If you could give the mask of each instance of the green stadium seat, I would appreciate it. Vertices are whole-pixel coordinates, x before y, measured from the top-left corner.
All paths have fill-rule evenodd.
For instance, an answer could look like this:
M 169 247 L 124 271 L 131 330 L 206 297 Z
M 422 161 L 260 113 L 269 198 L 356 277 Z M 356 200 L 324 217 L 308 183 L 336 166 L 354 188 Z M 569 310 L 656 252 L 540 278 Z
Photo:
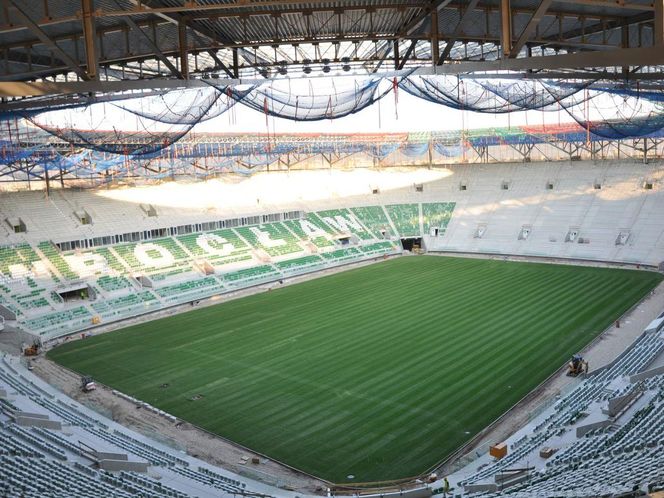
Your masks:
M 46 290 L 42 288 L 38 289 L 35 289 L 27 294 L 14 294 L 10 297 L 20 306 L 23 311 L 28 312 L 36 310 L 43 313 L 45 311 L 41 308 L 51 308 L 51 306 L 47 299 L 41 294 L 46 292 Z
M 150 278 L 155 282 L 159 281 L 163 281 L 172 277 L 193 271 L 193 267 L 188 264 L 183 264 L 185 265 L 174 267 L 168 267 L 165 272 L 164 269 L 160 269 L 158 272 L 150 274 Z
M 264 250 L 271 256 L 280 256 L 302 252 L 303 250 L 299 245 L 296 237 L 281 223 L 270 223 L 249 227 L 239 227 L 235 229 L 245 240 L 255 248 Z
M 50 242 L 41 242 L 37 247 L 51 263 L 56 269 L 60 275 L 69 280 L 75 280 L 80 277 L 71 268 L 61 255 L 59 249 Z
M 207 259 L 208 262 L 215 267 L 222 267 L 230 264 L 239 262 L 252 260 L 251 254 L 247 253 L 241 253 L 234 256 L 214 256 Z
M 384 231 L 386 237 L 394 236 L 394 232 L 382 206 L 370 206 L 366 207 L 361 207 L 351 208 L 351 210 L 360 221 L 374 234 L 379 238 Z
M 399 252 L 399 247 L 395 243 L 388 241 L 384 241 L 370 244 L 360 247 L 360 250 L 364 253 L 368 255 L 374 255 L 387 254 Z
M 150 291 L 144 291 L 142 292 L 129 294 L 121 297 L 96 302 L 91 305 L 94 311 L 102 316 L 107 317 L 117 315 L 124 315 L 146 311 L 146 309 L 159 304 L 156 298 Z
M 128 279 L 123 276 L 113 277 L 105 275 L 97 279 L 97 285 L 102 289 L 108 292 L 111 292 L 123 289 L 132 287 L 132 286 Z
M 138 244 L 132 243 L 128 244 L 113 246 L 114 251 L 128 264 L 131 269 L 138 269 L 143 267 L 142 263 L 134 256 L 134 250 Z
M 22 326 L 30 330 L 39 332 L 41 336 L 53 329 L 73 329 L 83 321 L 89 321 L 92 316 L 85 306 L 80 306 L 75 308 L 46 314 L 33 318 L 21 321 Z
M 189 280 L 175 284 L 174 284 L 153 289 L 156 294 L 163 298 L 168 298 L 174 296 L 194 293 L 203 294 L 199 291 L 205 290 L 204 291 L 211 295 L 216 292 L 222 291 L 223 287 L 217 279 L 213 276 L 209 276 L 201 279 Z
M 334 229 L 337 234 L 346 233 L 351 233 L 356 235 L 361 239 L 365 240 L 375 238 L 374 234 L 367 231 L 356 216 L 347 209 L 335 209 L 331 210 L 319 211 L 316 214 L 323 222 Z
M 274 265 L 281 271 L 287 273 L 299 273 L 307 271 L 312 271 L 318 267 L 322 266 L 326 263 L 320 256 L 314 255 L 307 256 L 279 262 Z
M 97 248 L 91 251 L 105 258 L 110 268 L 122 274 L 126 274 L 127 270 L 111 251 L 107 248 L 103 247 L 101 248 Z
M 421 237 L 419 205 L 417 204 L 394 204 L 385 206 L 386 211 L 398 232 L 401 237 Z
M 362 254 L 359 250 L 354 247 L 340 249 L 320 254 L 324 259 L 333 262 L 345 262 L 362 259 Z
M 32 288 L 36 285 L 35 281 L 26 272 L 32 272 L 33 264 L 41 259 L 30 245 L 24 243 L 13 246 L 0 246 L 0 272 L 8 277 L 26 277 L 28 283 Z M 12 268 L 16 271 L 20 266 L 24 267 L 26 274 L 12 272 Z M 53 277 L 55 281 L 60 281 L 54 275 Z
M 305 219 L 299 220 L 288 220 L 283 222 L 300 240 L 309 241 L 320 248 L 330 247 L 334 244 L 327 235 L 332 235 L 333 231 L 328 227 L 313 213 L 309 213 Z M 307 228 L 306 233 L 303 227 Z
M 194 257 L 204 257 L 211 263 L 217 266 L 248 259 L 251 259 L 250 248 L 233 230 L 227 229 L 214 230 L 216 231 L 200 233 L 196 233 L 178 236 L 177 239 Z M 224 243 L 232 244 L 232 250 L 227 254 L 220 254 L 218 251 L 222 250 Z M 226 242 L 221 242 L 219 238 L 224 240 Z
M 279 277 L 281 275 L 270 265 L 263 265 L 254 267 L 235 271 L 226 273 L 223 276 L 224 281 L 235 286 L 254 283 L 255 282 L 265 280 L 270 278 L 274 279 Z
M 443 235 L 448 225 L 453 213 L 456 203 L 452 202 L 447 203 L 422 203 L 422 213 L 424 232 L 426 234 L 430 234 L 431 229 L 435 227 L 439 229 L 439 235 Z
M 174 238 L 168 237 L 168 238 L 152 240 L 150 242 L 155 244 L 168 250 L 173 256 L 177 260 L 189 259 L 188 255 L 183 249 L 176 241 Z

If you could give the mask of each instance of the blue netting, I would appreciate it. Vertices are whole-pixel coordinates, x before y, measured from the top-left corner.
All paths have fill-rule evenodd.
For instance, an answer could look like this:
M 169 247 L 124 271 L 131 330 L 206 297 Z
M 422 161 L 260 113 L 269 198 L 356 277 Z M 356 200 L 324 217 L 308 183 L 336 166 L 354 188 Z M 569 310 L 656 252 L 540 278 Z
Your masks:
M 168 157 L 240 157 L 249 164 L 265 164 L 272 156 L 301 150 L 302 144 L 273 144 L 268 140 L 250 145 L 243 143 L 203 143 L 185 146 L 180 141 L 198 123 L 227 113 L 231 116 L 239 104 L 268 116 L 300 121 L 336 119 L 361 111 L 400 87 L 409 94 L 433 103 L 465 111 L 488 113 L 503 113 L 528 110 L 565 111 L 588 133 L 597 138 L 611 139 L 650 136 L 664 130 L 664 95 L 658 82 L 651 82 L 644 88 L 628 81 L 522 80 L 494 78 L 464 78 L 442 75 L 418 76 L 405 73 L 396 79 L 379 77 L 299 80 L 275 80 L 253 85 L 211 86 L 166 92 L 150 97 L 106 104 L 64 104 L 59 108 L 45 107 L 0 115 L 0 120 L 8 121 L 23 118 L 76 151 L 82 148 L 106 154 L 148 159 L 161 157 L 165 149 Z M 383 144 L 372 148 L 360 143 L 346 143 L 340 151 L 336 145 L 324 143 L 314 153 L 365 153 L 380 159 L 398 151 L 407 157 L 418 157 L 430 146 L 413 140 L 405 144 Z M 13 138 L 0 157 L 7 164 L 28 160 L 36 163 L 52 160 L 58 168 L 67 166 L 45 153 L 42 147 Z M 502 134 L 467 142 L 473 145 L 489 145 L 507 143 L 528 143 L 529 135 L 517 134 L 511 137 Z M 461 143 L 434 142 L 430 145 L 437 153 L 450 157 L 458 153 Z M 121 123 L 122 129 L 109 129 L 109 123 Z M 90 164 L 105 164 L 94 157 Z M 60 147 L 62 155 L 72 154 Z

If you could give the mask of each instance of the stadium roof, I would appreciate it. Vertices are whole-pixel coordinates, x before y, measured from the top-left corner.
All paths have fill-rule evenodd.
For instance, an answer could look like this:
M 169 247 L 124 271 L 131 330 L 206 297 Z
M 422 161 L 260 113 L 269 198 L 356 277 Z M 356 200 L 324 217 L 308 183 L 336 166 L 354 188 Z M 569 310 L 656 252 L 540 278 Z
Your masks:
M 515 77 L 553 77 L 557 75 L 596 78 L 600 75 L 632 79 L 661 79 L 658 65 L 664 63 L 664 0 L 454 0 L 343 0 L 339 1 L 253 0 L 5 0 L 0 27 L 0 96 L 28 96 L 48 94 L 134 90 L 148 92 L 160 89 L 204 85 L 201 79 L 240 80 L 351 72 L 366 74 L 413 70 L 419 73 L 474 74 L 510 70 Z

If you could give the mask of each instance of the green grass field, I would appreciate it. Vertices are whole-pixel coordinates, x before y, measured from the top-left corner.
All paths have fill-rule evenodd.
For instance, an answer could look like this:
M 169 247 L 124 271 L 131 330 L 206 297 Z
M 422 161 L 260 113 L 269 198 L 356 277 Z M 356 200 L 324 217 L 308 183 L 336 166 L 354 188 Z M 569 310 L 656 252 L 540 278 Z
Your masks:
M 395 259 L 135 326 L 59 347 L 48 354 L 51 359 L 220 435 L 329 481 L 344 482 L 351 473 L 355 482 L 395 479 L 419 474 L 459 447 L 518 401 L 661 281 L 661 275 L 650 272 L 426 256 Z M 189 400 L 200 393 L 202 400 Z

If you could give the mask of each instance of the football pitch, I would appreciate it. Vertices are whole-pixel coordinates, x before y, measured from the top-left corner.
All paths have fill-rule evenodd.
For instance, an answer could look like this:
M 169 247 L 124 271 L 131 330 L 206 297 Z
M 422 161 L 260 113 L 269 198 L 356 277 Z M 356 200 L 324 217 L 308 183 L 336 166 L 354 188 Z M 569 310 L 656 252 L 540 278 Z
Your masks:
M 444 458 L 516 403 L 661 281 L 662 276 L 652 272 L 428 256 L 416 256 L 390 260 L 142 324 L 60 346 L 47 354 L 51 359 L 201 427 L 299 469 L 334 482 L 363 482 L 396 479 L 418 475 Z

